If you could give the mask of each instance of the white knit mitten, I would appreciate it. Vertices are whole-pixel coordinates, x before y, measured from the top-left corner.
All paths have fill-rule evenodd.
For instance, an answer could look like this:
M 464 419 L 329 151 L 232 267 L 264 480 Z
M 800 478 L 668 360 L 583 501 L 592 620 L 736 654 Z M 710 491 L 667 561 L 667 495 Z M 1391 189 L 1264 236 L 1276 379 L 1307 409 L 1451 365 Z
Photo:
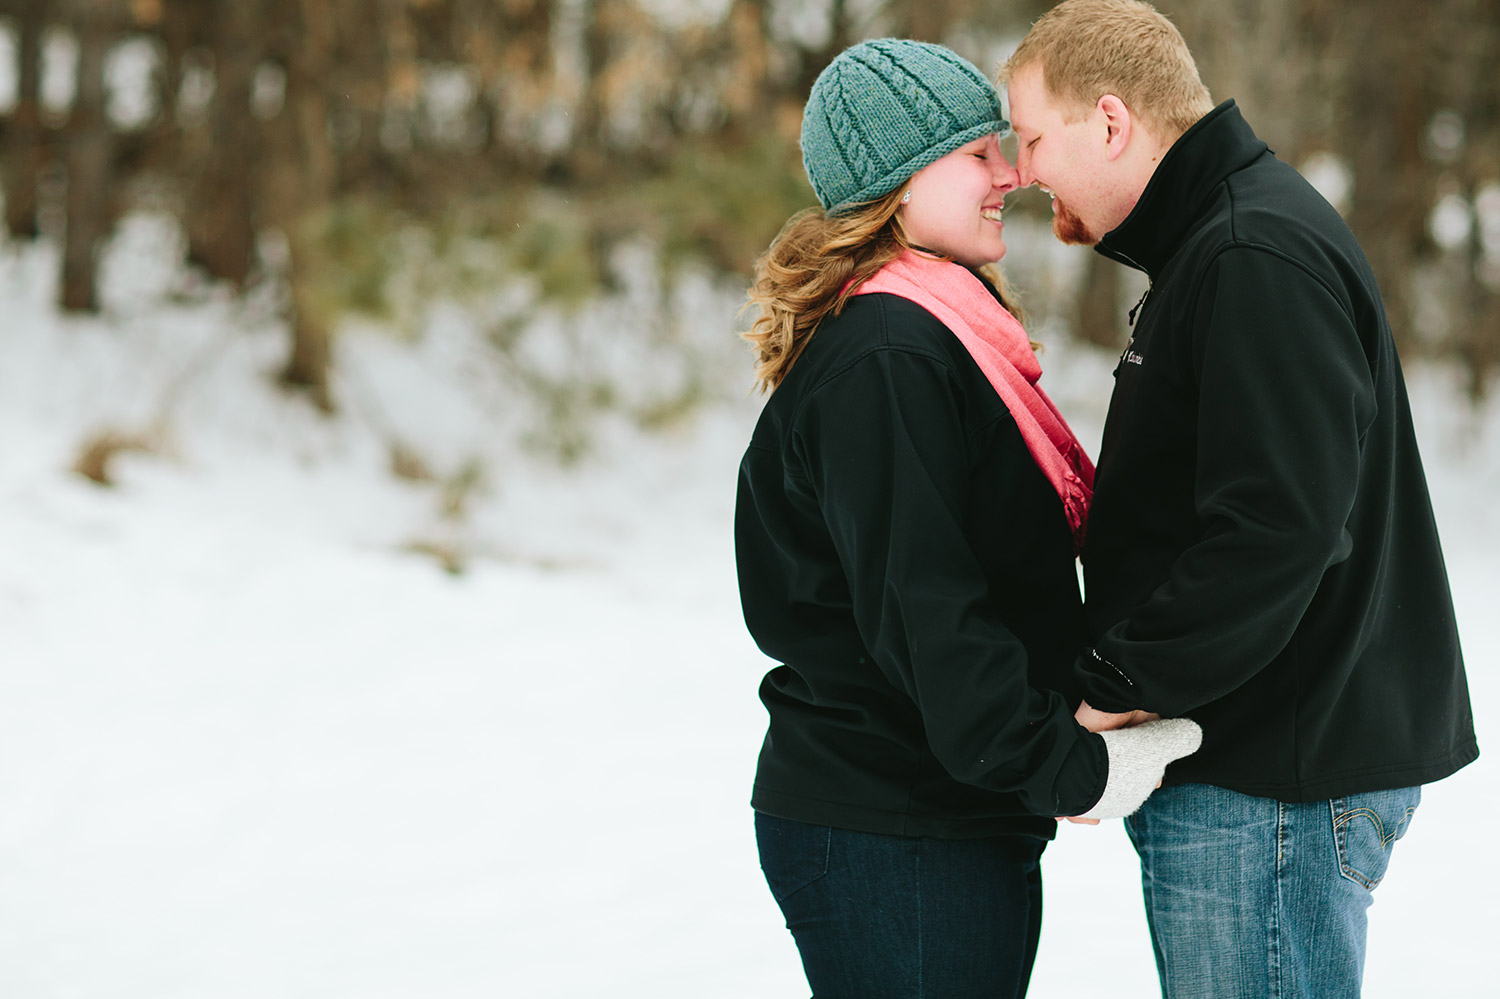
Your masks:
M 1148 722 L 1132 727 L 1101 732 L 1108 753 L 1108 772 L 1104 794 L 1093 807 L 1078 817 L 1096 819 L 1128 816 L 1140 808 L 1160 781 L 1169 762 L 1194 753 L 1201 745 L 1202 733 L 1200 726 L 1190 719 L 1176 718 Z

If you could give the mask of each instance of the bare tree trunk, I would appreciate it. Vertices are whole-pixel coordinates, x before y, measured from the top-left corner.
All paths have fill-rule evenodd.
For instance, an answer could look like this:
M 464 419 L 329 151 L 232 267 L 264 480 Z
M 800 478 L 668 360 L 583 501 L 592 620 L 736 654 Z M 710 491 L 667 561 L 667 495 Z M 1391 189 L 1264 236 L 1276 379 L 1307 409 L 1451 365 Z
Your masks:
M 396 44 L 387 28 L 394 10 L 389 0 L 358 0 L 364 16 L 341 23 L 337 81 L 333 87 L 340 144 L 335 191 L 391 191 L 401 174 L 400 166 L 383 146 L 382 135 L 392 65 L 391 50 Z M 405 12 L 397 8 L 394 12 L 397 16 Z
M 535 134 L 548 99 L 556 97 L 561 83 L 555 58 L 556 5 L 542 0 L 496 5 L 483 0 L 465 0 L 466 22 L 476 38 L 488 37 L 485 45 L 471 44 L 484 85 L 481 101 L 491 122 L 486 155 L 498 170 L 536 173 L 543 158 L 533 143 L 510 142 L 506 134 L 507 125 L 519 135 Z
M 573 141 L 563 156 L 564 169 L 571 178 L 588 183 L 597 183 L 618 160 L 607 147 L 609 143 L 605 86 L 606 74 L 615 56 L 614 50 L 625 43 L 613 24 L 619 0 L 588 0 L 584 5 L 585 21 L 582 36 L 584 78 L 581 104 L 574 116 L 579 124 Z
M 39 104 L 40 86 L 41 39 L 44 27 L 45 7 L 43 0 L 22 0 L 14 5 L 17 33 L 18 92 L 16 106 L 8 126 L 3 159 L 7 231 L 14 239 L 33 240 L 40 233 L 37 212 L 37 178 L 46 156 Z
M 264 196 L 268 217 L 275 220 L 287 240 L 289 253 L 288 274 L 292 297 L 291 342 L 287 363 L 279 377 L 284 385 L 304 391 L 317 407 L 328 413 L 335 409 L 329 380 L 332 360 L 331 338 L 336 317 L 326 301 L 327 249 L 324 239 L 336 175 L 336 164 L 328 133 L 328 97 L 325 89 L 336 46 L 336 12 L 327 0 L 294 0 L 291 13 L 303 30 L 290 34 L 283 54 L 287 73 L 284 107 L 271 129 L 275 137 Z
M 1493 82 L 1493 68 L 1500 63 L 1500 0 L 1445 0 L 1438 9 L 1448 27 L 1435 31 L 1433 37 L 1439 49 L 1432 63 L 1441 68 L 1436 104 L 1457 115 L 1463 126 L 1463 142 L 1449 169 L 1459 178 L 1461 194 L 1480 216 L 1472 222 L 1467 243 L 1459 250 L 1451 343 L 1467 369 L 1469 397 L 1478 403 L 1487 396 L 1491 377 L 1500 365 L 1500 248 L 1486 246 L 1487 237 L 1493 244 L 1493 230 L 1487 235 L 1483 204 L 1485 188 L 1500 179 L 1500 96 Z
M 1464 365 L 1467 376 L 1467 391 L 1471 400 L 1478 403 L 1488 396 L 1490 376 L 1500 367 L 1500 283 L 1492 276 L 1487 284 L 1478 273 L 1486 251 L 1477 225 L 1465 249 L 1462 286 L 1461 310 L 1455 318 L 1460 327 L 1456 331 L 1456 353 Z
M 280 377 L 283 384 L 303 391 L 321 411 L 332 413 L 335 409 L 329 378 L 332 364 L 332 329 L 335 318 L 319 293 L 315 283 L 318 270 L 323 264 L 325 250 L 321 246 L 322 227 L 312 218 L 305 218 L 288 233 L 289 255 L 289 276 L 292 298 L 292 339 L 289 357 Z
M 1087 342 L 1107 347 L 1118 348 L 1124 342 L 1127 325 L 1126 316 L 1121 310 L 1121 266 L 1097 253 L 1090 253 L 1082 287 L 1075 300 L 1076 313 L 1073 335 Z
M 725 138 L 741 142 L 750 140 L 771 125 L 773 102 L 769 88 L 771 59 L 769 33 L 769 0 L 734 0 L 725 19 L 722 57 L 731 70 L 723 95 L 727 114 Z
M 1415 268 L 1428 256 L 1427 218 L 1435 199 L 1436 172 L 1424 160 L 1421 145 L 1431 112 L 1430 74 L 1423 58 L 1427 50 L 1424 20 L 1402 16 L 1409 9 L 1391 0 L 1378 0 L 1349 24 L 1348 90 L 1344 96 L 1340 151 L 1355 177 L 1347 220 L 1374 268 L 1398 344 L 1408 343 L 1415 327 L 1409 284 Z M 1374 107 L 1382 108 L 1379 116 L 1368 113 Z
M 180 130 L 178 126 L 178 100 L 183 79 L 184 58 L 188 50 L 198 42 L 198 37 L 202 30 L 201 18 L 197 16 L 201 8 L 201 0 L 160 0 L 161 7 L 151 31 L 160 42 L 162 59 L 155 72 L 155 83 L 160 104 L 160 116 L 153 129 L 160 137 L 157 141 L 164 146 L 175 146 Z
M 191 183 L 186 216 L 189 261 L 205 268 L 212 275 L 244 287 L 253 265 L 255 244 L 252 179 L 256 172 L 260 140 L 258 124 L 251 112 L 251 93 L 254 74 L 263 54 L 258 35 L 258 5 L 250 0 L 216 0 L 214 39 L 215 92 L 210 117 L 211 145 Z
M 972 0 L 907 0 L 894 14 L 894 33 L 903 37 L 937 43 L 945 43 L 947 34 L 957 22 L 966 16 L 972 6 Z
M 1322 93 L 1310 87 L 1308 78 L 1318 59 L 1299 27 L 1299 9 L 1309 0 L 1281 0 L 1269 4 L 1261 0 L 1200 0 L 1192 4 L 1174 5 L 1169 14 L 1191 48 L 1204 81 L 1217 103 L 1233 97 L 1260 137 L 1266 140 L 1285 160 L 1295 156 L 1319 117 L 1320 108 L 1327 103 Z
M 792 89 L 793 95 L 801 95 L 801 100 L 809 92 L 818 75 L 842 50 L 852 43 L 852 19 L 848 0 L 830 0 L 829 13 L 832 29 L 829 40 L 820 49 L 802 49 L 803 59 L 796 82 Z M 779 40 L 784 45 L 786 40 Z
M 110 193 L 113 161 L 113 138 L 105 107 L 104 64 L 116 24 L 110 0 L 78 0 L 75 23 L 79 41 L 76 96 L 68 134 L 66 158 L 67 185 L 65 234 L 62 267 L 61 306 L 68 311 L 98 311 L 97 266 L 99 250 L 110 229 Z

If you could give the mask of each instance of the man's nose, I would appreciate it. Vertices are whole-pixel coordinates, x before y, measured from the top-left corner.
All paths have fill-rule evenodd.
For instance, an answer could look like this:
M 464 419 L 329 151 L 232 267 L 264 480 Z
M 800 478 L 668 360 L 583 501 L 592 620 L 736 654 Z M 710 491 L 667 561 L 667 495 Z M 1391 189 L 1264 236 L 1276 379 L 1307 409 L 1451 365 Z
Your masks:
M 1016 177 L 1016 186 L 1022 188 L 1031 186 L 1037 180 L 1032 172 L 1029 153 L 1024 147 L 1018 151 L 1015 167 Z

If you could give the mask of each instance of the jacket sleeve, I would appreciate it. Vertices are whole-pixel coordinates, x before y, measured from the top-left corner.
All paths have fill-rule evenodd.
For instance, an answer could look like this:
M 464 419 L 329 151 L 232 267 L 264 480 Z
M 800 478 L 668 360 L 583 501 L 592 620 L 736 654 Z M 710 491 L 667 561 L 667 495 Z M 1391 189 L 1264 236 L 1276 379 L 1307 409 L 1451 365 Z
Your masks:
M 1374 379 L 1351 316 L 1324 284 L 1298 264 L 1266 250 L 1238 247 L 1222 254 L 1207 270 L 1193 317 L 1193 360 L 1198 379 L 1198 427 L 1194 502 L 1199 528 L 1198 539 L 1177 558 L 1167 579 L 1123 621 L 1110 628 L 1079 664 L 1086 698 L 1097 708 L 1118 711 L 1141 707 L 1176 716 L 1229 693 L 1255 675 L 1285 648 L 1314 597 L 1324 572 L 1349 556 L 1353 541 L 1346 527 L 1359 482 L 1363 436 L 1375 417 Z
M 1072 708 L 1060 694 L 1029 687 L 1026 650 L 1001 622 L 989 598 L 987 580 L 962 526 L 970 515 L 1005 518 L 1005 509 L 969 511 L 969 457 L 959 391 L 948 368 L 935 357 L 890 348 L 870 353 L 813 393 L 797 419 L 795 442 L 850 587 L 853 614 L 864 644 L 888 681 L 909 696 L 921 713 L 931 749 L 953 778 L 995 791 L 1018 792 L 1025 807 L 1042 815 L 1076 814 L 1090 807 L 1102 793 L 1107 767 L 1103 742 L 1074 723 Z

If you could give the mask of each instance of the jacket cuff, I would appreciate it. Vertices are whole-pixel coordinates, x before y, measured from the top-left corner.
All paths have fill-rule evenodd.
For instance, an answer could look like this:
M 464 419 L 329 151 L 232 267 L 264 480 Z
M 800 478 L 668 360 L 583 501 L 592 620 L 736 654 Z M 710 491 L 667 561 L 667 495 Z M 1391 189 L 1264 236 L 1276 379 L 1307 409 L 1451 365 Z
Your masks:
M 1085 811 L 1093 809 L 1105 795 L 1110 775 L 1110 767 L 1107 741 L 1098 733 L 1088 733 L 1089 737 L 1086 741 L 1090 744 L 1090 748 L 1096 753 L 1099 761 L 1099 774 L 1096 787 L 1089 793 L 1090 801 Z
M 1100 734 L 1088 732 L 1078 725 L 1076 729 L 1080 738 L 1070 752 L 1064 768 L 1065 776 L 1054 785 L 1054 796 L 1049 809 L 1046 805 L 1039 806 L 1043 813 L 1057 817 L 1077 815 L 1095 806 L 1105 793 L 1109 776 L 1109 756 L 1106 742 Z
M 1075 673 L 1083 692 L 1084 698 L 1092 708 L 1111 713 L 1122 713 L 1144 708 L 1140 690 L 1131 678 L 1105 657 L 1095 648 L 1088 648 L 1081 653 L 1075 665 Z

